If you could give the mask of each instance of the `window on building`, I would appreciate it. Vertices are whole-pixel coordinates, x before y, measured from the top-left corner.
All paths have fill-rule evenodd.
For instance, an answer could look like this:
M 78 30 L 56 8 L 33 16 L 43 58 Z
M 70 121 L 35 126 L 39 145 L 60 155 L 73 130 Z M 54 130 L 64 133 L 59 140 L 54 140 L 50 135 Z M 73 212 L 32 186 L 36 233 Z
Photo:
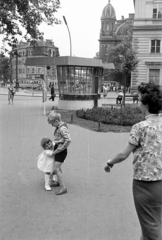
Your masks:
M 32 69 L 32 73 L 36 72 L 35 71 L 33 67 Z
M 106 29 L 106 31 L 109 31 L 109 24 L 107 24 Z
M 38 73 L 41 73 L 41 68 L 38 68 Z
M 114 31 L 114 24 L 112 22 L 112 29 L 110 30 Z
M 151 40 L 151 53 L 160 53 L 160 47 L 161 41 L 159 40 Z
M 162 10 L 157 8 L 154 8 L 153 11 L 153 19 L 155 19 L 162 18 Z
M 51 56 L 51 49 L 49 49 L 48 52 L 49 54 L 47 55 Z
M 154 83 L 158 85 L 159 85 L 160 81 L 160 69 L 149 69 L 149 81 L 150 83 Z
M 25 68 L 23 68 L 23 73 L 25 73 Z
M 30 73 L 30 68 L 29 69 L 28 67 L 27 72 Z
M 153 10 L 153 17 L 154 19 L 157 18 L 157 9 L 155 7 Z

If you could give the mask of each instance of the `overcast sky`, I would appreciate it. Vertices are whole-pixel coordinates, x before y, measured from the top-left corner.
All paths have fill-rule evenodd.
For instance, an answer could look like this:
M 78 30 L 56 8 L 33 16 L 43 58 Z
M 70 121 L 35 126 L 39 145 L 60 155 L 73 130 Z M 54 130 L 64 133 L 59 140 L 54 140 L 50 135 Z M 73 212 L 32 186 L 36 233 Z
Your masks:
M 55 45 L 59 48 L 60 54 L 62 56 L 66 56 L 70 55 L 70 47 L 68 31 L 66 26 L 64 23 L 62 16 L 65 16 L 70 30 L 72 42 L 72 55 L 76 56 L 81 57 L 93 58 L 99 50 L 99 44 L 98 40 L 101 27 L 101 17 L 103 8 L 108 4 L 108 0 L 60 0 L 61 4 L 61 10 L 60 8 L 57 15 L 62 21 L 63 25 L 57 25 L 51 28 L 46 26 L 42 26 L 40 30 L 43 30 L 45 34 L 45 38 L 49 38 L 54 40 Z M 133 0 L 111 0 L 111 5 L 115 8 L 117 19 L 121 19 L 121 15 L 128 19 L 129 13 L 134 13 L 134 9 Z
M 70 47 L 68 31 L 66 26 L 64 23 L 62 16 L 65 16 L 70 30 L 72 42 L 72 55 L 76 56 L 81 57 L 93 58 L 99 50 L 99 44 L 98 40 L 101 27 L 101 17 L 103 8 L 108 4 L 108 0 L 60 0 L 61 4 L 61 7 L 56 15 L 63 23 L 60 25 L 55 25 L 54 27 L 50 27 L 43 24 L 40 29 L 44 34 L 45 39 L 53 39 L 54 43 L 59 49 L 61 56 L 70 56 Z M 134 9 L 133 0 L 111 0 L 111 3 L 115 9 L 116 13 L 117 19 L 121 19 L 121 15 L 128 19 L 129 13 L 134 13 Z M 1 35 L 0 39 L 3 37 Z

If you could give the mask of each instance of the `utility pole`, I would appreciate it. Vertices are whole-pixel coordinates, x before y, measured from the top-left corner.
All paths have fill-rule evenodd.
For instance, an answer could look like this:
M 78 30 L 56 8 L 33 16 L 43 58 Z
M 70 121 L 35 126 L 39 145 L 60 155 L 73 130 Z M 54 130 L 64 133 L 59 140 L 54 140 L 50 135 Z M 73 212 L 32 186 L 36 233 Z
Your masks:
M 18 54 L 17 49 L 15 53 L 16 53 L 16 90 L 18 87 Z

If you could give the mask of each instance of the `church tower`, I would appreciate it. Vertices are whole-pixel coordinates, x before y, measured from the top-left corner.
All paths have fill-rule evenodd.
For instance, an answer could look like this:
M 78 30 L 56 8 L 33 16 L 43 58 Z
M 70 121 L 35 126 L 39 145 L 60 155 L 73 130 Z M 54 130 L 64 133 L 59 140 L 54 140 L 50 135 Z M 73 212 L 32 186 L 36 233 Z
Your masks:
M 101 27 L 99 43 L 99 56 L 103 61 L 104 63 L 106 60 L 106 53 L 108 48 L 113 44 L 114 44 L 114 40 L 113 36 L 115 32 L 116 14 L 114 7 L 111 5 L 110 0 L 109 0 L 107 5 L 104 8 L 102 12 L 101 21 Z

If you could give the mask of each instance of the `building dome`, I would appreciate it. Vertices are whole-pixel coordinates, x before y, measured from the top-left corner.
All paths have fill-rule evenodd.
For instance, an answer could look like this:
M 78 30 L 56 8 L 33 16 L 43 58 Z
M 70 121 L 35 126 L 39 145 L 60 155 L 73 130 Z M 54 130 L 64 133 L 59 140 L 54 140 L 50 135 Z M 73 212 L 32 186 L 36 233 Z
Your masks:
M 105 18 L 109 18 L 117 20 L 116 19 L 116 13 L 114 7 L 111 5 L 110 0 L 109 0 L 108 4 L 105 6 L 102 12 L 102 16 L 101 19 Z
M 130 23 L 125 22 L 124 23 L 117 27 L 116 32 L 115 30 L 115 35 L 123 35 L 121 36 L 126 35 L 127 35 L 131 34 L 132 30 L 132 25 L 128 24 Z

